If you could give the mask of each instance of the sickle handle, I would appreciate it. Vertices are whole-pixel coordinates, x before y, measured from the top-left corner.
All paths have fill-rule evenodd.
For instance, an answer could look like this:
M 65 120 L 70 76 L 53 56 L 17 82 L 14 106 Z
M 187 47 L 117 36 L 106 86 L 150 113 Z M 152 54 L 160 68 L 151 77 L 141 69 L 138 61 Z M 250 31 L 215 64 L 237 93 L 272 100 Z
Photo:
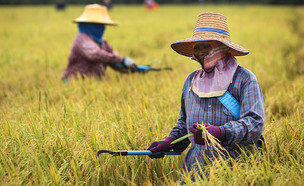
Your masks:
M 108 153 L 114 156 L 118 156 L 135 155 L 155 155 L 163 153 L 166 155 L 181 155 L 181 152 L 169 151 L 163 152 L 163 151 L 155 153 L 152 153 L 152 152 L 148 150 L 142 151 L 128 151 L 124 150 L 120 151 L 111 151 L 105 150 L 101 150 L 97 152 L 97 156 L 103 153 Z

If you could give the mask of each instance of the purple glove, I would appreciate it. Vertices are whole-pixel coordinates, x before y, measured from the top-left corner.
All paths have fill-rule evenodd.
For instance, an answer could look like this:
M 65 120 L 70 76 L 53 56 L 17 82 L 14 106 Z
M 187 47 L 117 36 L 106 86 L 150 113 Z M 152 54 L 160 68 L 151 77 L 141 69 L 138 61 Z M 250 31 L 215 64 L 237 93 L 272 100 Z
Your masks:
M 189 131 L 195 135 L 193 135 L 194 137 L 194 142 L 197 144 L 201 145 L 205 145 L 205 141 L 202 137 L 202 131 L 197 129 L 197 124 L 193 124 L 193 125 L 189 127 Z M 220 138 L 221 132 L 220 128 L 217 126 L 215 126 L 207 124 L 203 124 L 206 128 L 209 133 L 213 136 L 218 139 Z
M 164 140 L 160 141 L 155 141 L 149 146 L 147 150 L 149 150 L 153 153 L 155 153 L 161 151 L 169 151 L 173 149 L 174 145 L 172 144 L 173 145 L 169 144 L 174 140 L 168 137 Z M 164 157 L 164 153 L 161 153 L 161 154 L 149 156 L 149 157 L 153 159 L 156 158 L 162 158 Z

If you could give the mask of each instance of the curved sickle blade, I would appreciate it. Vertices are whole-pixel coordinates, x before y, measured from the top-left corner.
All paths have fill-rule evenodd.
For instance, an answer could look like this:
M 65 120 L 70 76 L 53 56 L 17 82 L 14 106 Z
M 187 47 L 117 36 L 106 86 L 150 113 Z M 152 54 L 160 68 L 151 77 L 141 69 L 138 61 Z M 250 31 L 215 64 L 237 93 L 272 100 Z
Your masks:
M 98 156 L 103 153 L 108 153 L 114 156 L 121 156 L 128 155 L 127 151 L 114 151 L 104 150 L 100 150 L 97 152 L 97 156 Z

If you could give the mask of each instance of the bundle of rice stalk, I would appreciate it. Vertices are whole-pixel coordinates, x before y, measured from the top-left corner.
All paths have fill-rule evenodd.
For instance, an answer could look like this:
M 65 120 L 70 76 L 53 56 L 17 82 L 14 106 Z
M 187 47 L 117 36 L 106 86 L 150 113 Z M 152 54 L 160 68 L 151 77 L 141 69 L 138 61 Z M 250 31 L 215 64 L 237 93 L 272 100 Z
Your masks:
M 213 148 L 213 150 L 210 149 L 212 153 L 213 152 L 217 152 L 218 154 L 225 155 L 224 152 L 227 152 L 225 148 L 222 147 L 219 140 L 209 133 L 207 129 L 209 127 L 204 125 L 203 126 L 203 121 L 202 124 L 198 124 L 197 127 L 197 129 L 202 131 L 202 138 L 205 142 L 206 149 L 211 148 Z M 177 143 L 193 135 L 193 133 L 190 133 L 177 139 L 170 143 L 173 144 Z
M 216 138 L 208 132 L 207 128 L 209 128 L 209 126 L 206 127 L 203 123 L 197 125 L 197 129 L 202 131 L 202 138 L 205 142 L 205 145 L 206 149 L 211 148 L 212 148 L 211 152 L 215 152 L 219 154 L 224 156 L 225 155 L 224 152 L 227 152 L 225 148 L 222 147 L 220 143 L 219 139 Z M 227 155 L 229 153 L 225 154 Z

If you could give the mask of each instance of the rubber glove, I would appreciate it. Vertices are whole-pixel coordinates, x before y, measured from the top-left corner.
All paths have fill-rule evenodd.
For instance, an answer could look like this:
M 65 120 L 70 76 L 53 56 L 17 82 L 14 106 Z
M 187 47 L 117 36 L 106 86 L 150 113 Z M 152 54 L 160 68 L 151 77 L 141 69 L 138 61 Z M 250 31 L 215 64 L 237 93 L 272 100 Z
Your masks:
M 194 142 L 197 144 L 201 145 L 205 145 L 205 141 L 202 137 L 202 131 L 197 129 L 197 124 L 193 124 L 193 125 L 189 127 L 189 131 L 195 135 L 193 135 L 194 139 Z M 220 138 L 221 132 L 220 127 L 207 124 L 203 124 L 206 128 L 209 133 L 213 136 L 218 139 Z
M 161 151 L 168 151 L 172 150 L 174 146 L 173 143 L 171 146 L 171 142 L 174 140 L 168 137 L 164 140 L 160 141 L 156 141 L 152 142 L 153 143 L 149 146 L 147 150 L 149 150 L 153 153 L 155 153 Z M 158 158 L 163 158 L 165 156 L 164 153 L 161 153 L 161 154 L 149 156 L 151 159 Z

